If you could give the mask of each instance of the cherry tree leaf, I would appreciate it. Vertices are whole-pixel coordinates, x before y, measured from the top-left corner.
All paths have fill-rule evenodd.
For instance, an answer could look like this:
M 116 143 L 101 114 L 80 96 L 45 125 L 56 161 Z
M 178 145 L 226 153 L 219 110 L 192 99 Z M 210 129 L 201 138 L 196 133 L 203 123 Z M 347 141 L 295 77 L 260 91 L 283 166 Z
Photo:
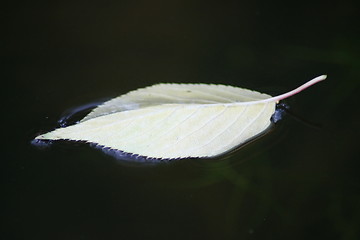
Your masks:
M 324 80 L 326 76 L 322 75 L 287 93 L 273 97 L 269 95 L 246 89 L 231 86 L 208 84 L 159 84 L 133 91 L 108 101 L 96 108 L 78 123 L 74 125 L 58 129 L 36 137 L 37 140 L 60 140 L 83 141 L 96 144 L 105 148 L 116 150 L 136 156 L 142 156 L 146 158 L 167 159 L 209 157 L 213 157 L 229 151 L 250 140 L 268 129 L 271 124 L 271 117 L 275 112 L 276 103 L 283 99 L 291 96 L 320 81 Z

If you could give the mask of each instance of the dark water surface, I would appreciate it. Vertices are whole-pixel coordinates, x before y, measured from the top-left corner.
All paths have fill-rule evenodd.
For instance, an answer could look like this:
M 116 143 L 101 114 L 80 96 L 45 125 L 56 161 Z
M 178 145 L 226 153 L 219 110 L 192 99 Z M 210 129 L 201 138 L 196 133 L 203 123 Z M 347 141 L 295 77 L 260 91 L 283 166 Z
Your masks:
M 1 239 L 265 239 L 360 239 L 360 213 L 359 134 L 360 46 L 358 19 L 359 8 L 355 1 L 343 1 L 336 4 L 307 3 L 247 2 L 228 1 L 224 2 L 176 1 L 107 1 L 100 3 L 31 2 L 17 6 L 8 5 L 3 9 L 6 24 L 2 55 L 3 111 L 2 197 L 1 214 L 5 223 L 1 231 Z M 40 149 L 31 145 L 31 140 L 40 133 L 51 130 L 59 125 L 58 121 L 67 109 L 119 95 L 138 88 L 161 82 L 187 82 L 220 83 L 249 88 L 274 95 L 288 91 L 320 74 L 328 74 L 328 79 L 287 100 L 292 111 L 313 125 L 287 115 L 270 133 L 227 158 L 215 160 L 187 160 L 151 166 L 122 163 L 96 149 L 83 144 L 60 143 Z

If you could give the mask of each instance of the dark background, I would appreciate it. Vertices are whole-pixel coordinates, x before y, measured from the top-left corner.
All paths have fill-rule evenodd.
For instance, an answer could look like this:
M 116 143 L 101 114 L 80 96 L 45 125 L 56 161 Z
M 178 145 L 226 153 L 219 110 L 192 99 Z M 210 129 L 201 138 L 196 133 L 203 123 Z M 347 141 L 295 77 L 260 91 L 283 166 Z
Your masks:
M 3 116 L 2 198 L 2 239 L 272 239 L 360 239 L 359 115 L 358 96 L 360 81 L 360 56 L 359 5 L 357 1 L 310 2 L 254 1 L 159 1 L 81 1 L 15 2 L 3 5 L 0 13 L 4 23 L 1 40 Z M 244 87 L 275 95 L 290 90 L 320 74 L 328 74 L 327 80 L 287 100 L 292 111 L 308 121 L 322 125 L 319 129 L 288 116 L 269 134 L 244 148 L 228 158 L 215 161 L 185 160 L 168 164 L 145 166 L 122 163 L 88 146 L 80 144 L 58 144 L 42 150 L 29 144 L 37 134 L 59 127 L 57 121 L 67 109 L 101 99 L 107 99 L 137 88 L 161 82 L 187 82 L 220 83 Z

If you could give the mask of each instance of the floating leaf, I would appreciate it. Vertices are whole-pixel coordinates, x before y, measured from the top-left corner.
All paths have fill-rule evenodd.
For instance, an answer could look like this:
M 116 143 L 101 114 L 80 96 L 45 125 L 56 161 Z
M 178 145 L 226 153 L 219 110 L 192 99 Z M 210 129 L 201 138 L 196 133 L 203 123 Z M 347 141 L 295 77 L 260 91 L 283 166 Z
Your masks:
M 274 97 L 258 92 L 232 86 L 205 84 L 159 84 L 133 91 L 111 100 L 96 108 L 77 124 L 58 129 L 35 138 L 39 140 L 63 140 L 82 141 L 96 144 L 105 148 L 121 151 L 135 156 L 139 155 L 148 158 L 167 159 L 197 157 L 214 157 L 230 150 L 246 142 L 265 131 L 271 124 L 271 117 L 275 112 L 276 103 L 283 99 L 293 95 L 318 82 L 324 80 L 326 76 L 322 75 L 287 93 Z

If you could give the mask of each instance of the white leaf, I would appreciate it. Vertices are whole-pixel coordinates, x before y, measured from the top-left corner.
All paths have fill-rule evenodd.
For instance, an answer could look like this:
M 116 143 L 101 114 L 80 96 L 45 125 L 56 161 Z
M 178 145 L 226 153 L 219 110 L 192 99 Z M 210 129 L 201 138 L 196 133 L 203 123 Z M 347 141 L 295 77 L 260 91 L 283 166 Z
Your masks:
M 297 93 L 317 82 L 324 80 L 327 76 L 323 75 L 312 80 L 292 91 L 275 97 L 246 89 L 222 85 L 194 84 L 159 84 L 133 91 L 111 100 L 96 108 L 77 124 L 64 128 L 60 128 L 48 133 L 41 135 L 36 138 L 42 140 L 56 140 L 63 139 L 77 141 L 84 141 L 97 144 L 105 147 L 131 154 L 135 154 L 149 158 L 168 159 L 194 157 L 212 157 L 228 151 L 248 141 L 257 135 L 265 131 L 271 124 L 271 117 L 274 113 L 276 103 L 281 100 Z

